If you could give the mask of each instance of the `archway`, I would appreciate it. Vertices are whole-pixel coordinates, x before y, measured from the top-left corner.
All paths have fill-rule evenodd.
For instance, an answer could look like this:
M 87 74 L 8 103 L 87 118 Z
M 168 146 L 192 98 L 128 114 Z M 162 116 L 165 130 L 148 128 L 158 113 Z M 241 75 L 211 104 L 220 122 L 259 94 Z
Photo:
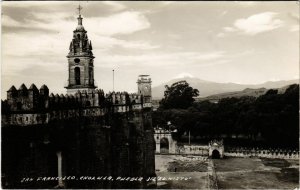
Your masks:
M 75 79 L 76 85 L 80 85 L 80 69 L 81 68 L 77 67 L 75 69 Z
M 160 141 L 160 152 L 163 153 L 169 153 L 169 143 L 168 139 L 164 137 L 164 139 L 163 137 Z
M 212 159 L 220 159 L 220 152 L 219 151 L 215 149 L 214 151 L 213 149 L 212 155 Z

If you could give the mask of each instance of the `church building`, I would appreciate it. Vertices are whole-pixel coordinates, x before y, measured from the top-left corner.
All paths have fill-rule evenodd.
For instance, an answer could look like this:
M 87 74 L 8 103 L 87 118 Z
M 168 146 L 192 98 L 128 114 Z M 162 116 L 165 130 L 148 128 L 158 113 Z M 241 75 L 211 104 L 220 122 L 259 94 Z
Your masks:
M 73 32 L 73 38 L 70 44 L 68 57 L 68 69 L 69 71 L 68 86 L 64 87 L 67 89 L 67 94 L 75 94 L 78 90 L 82 91 L 85 90 L 89 93 L 97 87 L 94 85 L 94 58 L 92 51 L 92 42 L 88 39 L 87 32 L 84 28 L 82 24 L 82 18 L 79 13 L 78 21 L 78 25 Z
M 96 188 L 100 189 L 107 188 L 144 188 L 151 187 L 146 178 L 156 176 L 154 159 L 155 143 L 153 135 L 154 131 L 152 125 L 151 80 L 148 75 L 139 75 L 137 82 L 137 93 L 132 94 L 125 92 L 112 92 L 107 94 L 95 86 L 94 75 L 94 56 L 92 52 L 92 44 L 82 23 L 83 16 L 79 13 L 77 26 L 73 33 L 67 58 L 68 64 L 68 74 L 67 94 L 52 94 L 45 84 L 38 89 L 34 83 L 28 89 L 24 83 L 18 89 L 13 85 L 7 92 L 7 99 L 2 101 L 2 140 L 1 144 L 2 158 L 2 187 L 27 189 L 40 188 Z M 127 178 L 131 180 L 121 180 Z

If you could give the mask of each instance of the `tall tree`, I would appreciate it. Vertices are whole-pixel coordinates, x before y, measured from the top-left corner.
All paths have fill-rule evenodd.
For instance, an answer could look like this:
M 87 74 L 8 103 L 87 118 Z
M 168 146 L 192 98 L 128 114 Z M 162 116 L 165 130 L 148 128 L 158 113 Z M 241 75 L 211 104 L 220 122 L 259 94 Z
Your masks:
M 160 108 L 167 109 L 176 108 L 185 109 L 191 106 L 194 101 L 194 97 L 196 97 L 199 95 L 199 91 L 198 90 L 191 87 L 189 85 L 186 81 L 180 81 L 173 84 L 169 87 L 167 84 L 165 87 L 166 89 L 164 93 L 164 97 L 160 102 Z

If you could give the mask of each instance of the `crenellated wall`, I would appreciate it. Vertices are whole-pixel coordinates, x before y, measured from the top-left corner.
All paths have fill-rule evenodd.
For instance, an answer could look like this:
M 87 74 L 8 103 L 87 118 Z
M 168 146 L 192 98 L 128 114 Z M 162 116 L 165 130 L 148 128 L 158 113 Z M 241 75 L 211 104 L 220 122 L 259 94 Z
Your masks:
M 28 90 L 24 84 L 17 90 L 13 85 L 7 92 L 7 101 L 3 102 L 4 107 L 4 112 L 9 112 L 10 114 L 4 118 L 3 123 L 15 125 L 29 125 L 47 123 L 52 119 L 71 118 L 75 116 L 102 116 L 108 112 L 108 106 L 112 112 L 119 113 L 133 111 L 140 111 L 144 108 L 152 108 L 152 103 L 144 103 L 142 94 L 129 94 L 126 92 L 111 92 L 107 94 L 104 94 L 103 90 L 95 90 L 90 92 L 82 91 L 84 92 L 79 91 L 73 95 L 65 94 L 67 95 L 54 95 L 52 92 L 49 96 L 49 88 L 44 84 L 39 91 L 33 83 Z
M 129 94 L 125 92 L 113 92 L 106 94 L 101 90 L 85 91 L 79 91 L 73 95 L 59 95 L 49 94 L 49 88 L 44 84 L 39 90 L 33 83 L 28 90 L 23 83 L 18 90 L 13 85 L 7 92 L 7 100 L 2 101 L 2 156 L 2 182 L 4 188 L 52 188 L 58 185 L 69 188 L 145 188 L 148 184 L 144 181 L 131 182 L 91 181 L 57 181 L 30 183 L 21 183 L 22 177 L 59 176 L 58 169 L 63 176 L 111 176 L 115 178 L 120 177 L 155 177 L 154 153 L 155 147 L 152 124 L 151 106 L 144 106 L 144 100 L 142 94 Z

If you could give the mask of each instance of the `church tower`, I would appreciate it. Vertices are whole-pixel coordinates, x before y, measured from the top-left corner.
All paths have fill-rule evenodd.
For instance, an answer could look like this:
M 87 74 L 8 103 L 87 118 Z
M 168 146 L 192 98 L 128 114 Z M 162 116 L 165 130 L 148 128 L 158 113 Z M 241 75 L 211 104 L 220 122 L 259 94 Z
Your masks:
M 144 107 L 147 106 L 148 108 L 148 104 L 151 104 L 152 100 L 151 83 L 152 83 L 151 79 L 149 75 L 139 75 L 138 82 L 137 80 L 138 88 L 138 94 L 143 96 L 143 101 Z
M 95 89 L 96 87 L 94 83 L 94 67 L 93 62 L 94 58 L 92 51 L 92 42 L 88 39 L 87 32 L 84 28 L 82 24 L 82 18 L 80 13 L 81 7 L 80 4 L 78 8 L 79 12 L 78 21 L 78 25 L 73 32 L 73 38 L 70 44 L 69 51 L 67 56 L 68 60 L 68 69 L 69 73 L 68 80 L 68 84 L 65 88 L 67 89 L 67 94 L 75 94 L 78 90 L 81 91 L 85 90 L 85 91 L 89 92 Z

